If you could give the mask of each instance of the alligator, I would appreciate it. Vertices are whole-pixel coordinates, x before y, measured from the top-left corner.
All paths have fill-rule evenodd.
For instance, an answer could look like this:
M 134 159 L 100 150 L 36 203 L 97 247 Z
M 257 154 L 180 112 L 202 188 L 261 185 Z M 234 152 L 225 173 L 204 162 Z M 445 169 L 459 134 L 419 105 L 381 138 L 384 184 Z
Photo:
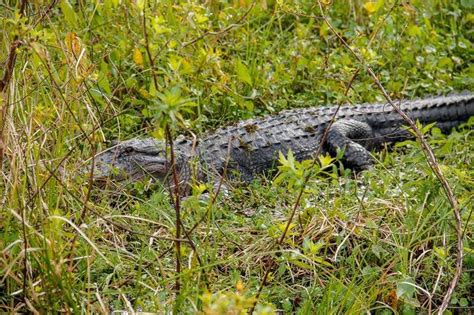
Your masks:
M 250 182 L 258 174 L 274 168 L 279 151 L 286 155 L 290 149 L 297 160 L 311 159 L 320 146 L 319 153 L 335 155 L 338 150 L 343 150 L 343 162 L 346 167 L 359 171 L 369 169 L 374 162 L 370 150 L 380 148 L 383 144 L 406 140 L 414 135 L 405 127 L 406 123 L 391 105 L 382 103 L 370 104 L 318 107 L 287 110 L 275 115 L 242 121 L 236 124 L 218 129 L 195 141 L 181 136 L 173 142 L 175 163 L 181 183 L 190 183 L 192 178 L 201 181 L 216 180 L 216 176 L 226 174 L 226 178 L 238 179 L 243 182 Z M 95 157 L 94 179 L 97 184 L 109 181 L 139 180 L 148 177 L 164 181 L 170 173 L 170 150 L 166 148 L 166 142 L 151 138 L 135 139 L 118 142 Z M 405 101 L 400 101 L 396 103 L 410 118 L 423 124 L 435 123 L 444 134 L 474 116 L 474 93 L 461 93 L 452 95 Z

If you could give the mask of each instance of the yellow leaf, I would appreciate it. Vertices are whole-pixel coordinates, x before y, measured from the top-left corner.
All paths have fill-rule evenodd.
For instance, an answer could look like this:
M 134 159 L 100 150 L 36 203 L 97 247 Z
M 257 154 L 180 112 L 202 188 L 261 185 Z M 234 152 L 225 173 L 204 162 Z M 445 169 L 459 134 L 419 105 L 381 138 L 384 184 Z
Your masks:
M 375 13 L 378 9 L 377 3 L 372 1 L 369 1 L 364 4 L 364 9 L 370 14 L 371 14 Z
M 176 40 L 170 40 L 168 44 L 168 48 L 172 49 L 176 47 L 177 47 L 178 43 Z
M 197 13 L 195 16 L 196 21 L 199 25 L 200 24 L 204 23 L 208 21 L 208 17 L 204 15 Z
M 468 22 L 474 22 L 474 15 L 473 13 L 469 13 L 468 15 L 467 13 L 466 20 Z
M 136 3 L 135 2 L 137 8 L 141 11 L 143 11 L 145 5 L 145 1 L 143 0 L 137 0 Z
M 138 48 L 135 48 L 134 52 L 133 53 L 133 60 L 135 63 L 136 64 L 141 67 L 142 65 L 143 67 L 143 56 L 141 52 Z
M 446 250 L 443 248 L 434 246 L 434 249 L 435 253 L 439 255 L 442 259 L 446 259 L 447 255 Z
M 282 232 L 284 232 L 286 229 L 287 223 L 285 222 L 283 223 L 281 223 L 277 225 L 278 229 Z M 292 230 L 296 227 L 296 224 L 294 223 L 290 223 L 289 227 L 288 228 L 288 234 L 286 235 L 290 235 L 292 234 Z
M 169 28 L 165 26 L 157 24 L 156 24 L 154 25 L 153 26 L 153 27 L 155 30 L 157 34 L 163 34 L 170 33 L 172 30 Z
M 181 64 L 182 58 L 178 56 L 171 55 L 169 59 L 169 65 L 172 70 L 176 72 L 178 72 L 178 71 L 181 66 Z
M 323 23 L 320 28 L 319 33 L 320 36 L 324 38 L 326 38 L 328 34 L 329 28 L 327 24 L 325 23 Z
M 243 289 L 245 288 L 243 282 L 239 279 L 236 284 L 236 288 L 239 293 L 240 293 L 245 290 Z
M 203 183 L 197 185 L 193 185 L 193 192 L 194 190 L 197 194 L 201 194 L 205 192 L 208 188 L 206 184 L 201 184 Z
M 235 70 L 237 74 L 237 78 L 239 79 L 240 82 L 248 83 L 246 84 L 252 85 L 252 80 L 249 69 L 248 68 L 241 60 L 237 60 L 236 64 L 235 65 Z
M 421 35 L 421 28 L 416 25 L 413 24 L 408 26 L 407 31 L 408 35 L 412 36 L 410 37 L 415 37 Z
M 140 88 L 138 92 L 139 92 L 141 96 L 147 99 L 150 99 L 151 97 L 151 96 L 146 89 L 142 88 Z
M 80 41 L 77 35 L 74 32 L 70 32 L 66 34 L 66 36 L 65 40 L 66 46 L 69 52 L 73 53 L 76 57 L 79 56 L 79 55 L 81 51 L 81 46 Z
M 184 74 L 192 73 L 193 69 L 192 65 L 185 59 L 183 59 L 182 62 L 182 68 L 181 73 Z
M 154 138 L 159 139 L 165 139 L 165 130 L 159 127 L 156 127 L 156 128 L 151 134 Z
M 333 158 L 329 155 L 321 155 L 318 157 L 321 164 L 321 168 L 322 166 L 323 168 L 331 164 L 333 160 Z

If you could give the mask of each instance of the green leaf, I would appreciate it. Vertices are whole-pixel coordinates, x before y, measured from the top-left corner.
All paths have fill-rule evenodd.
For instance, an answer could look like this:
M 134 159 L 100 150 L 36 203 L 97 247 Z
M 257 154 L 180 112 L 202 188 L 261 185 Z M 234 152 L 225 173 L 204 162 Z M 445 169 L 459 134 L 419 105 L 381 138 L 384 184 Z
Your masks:
M 407 31 L 408 35 L 415 37 L 421 35 L 421 31 L 420 27 L 414 24 L 412 24 L 408 26 Z
M 474 0 L 461 0 L 461 5 L 466 8 L 474 8 Z
M 109 72 L 107 64 L 103 61 L 102 60 L 100 67 L 99 75 L 98 78 L 98 82 L 97 82 L 99 86 L 105 93 L 109 95 L 111 94 L 111 90 L 109 82 L 107 76 Z
M 380 259 L 387 255 L 388 253 L 383 247 L 377 244 L 373 244 L 371 249 L 374 254 L 375 254 L 378 259 Z
M 286 230 L 287 222 L 284 222 L 277 225 L 277 226 L 280 231 L 283 232 Z M 288 225 L 288 230 L 287 235 L 291 235 L 292 234 L 292 230 L 297 226 L 296 223 L 290 223 L 289 227 Z
M 254 110 L 254 103 L 251 101 L 245 101 L 244 104 L 245 108 L 250 112 L 253 112 Z
M 295 168 L 295 160 L 293 154 L 291 150 L 289 150 L 287 154 L 287 158 L 280 150 L 279 153 L 279 161 L 281 165 L 281 170 L 294 170 Z
M 447 253 L 445 249 L 440 247 L 434 246 L 434 251 L 439 257 L 443 259 L 443 260 L 447 258 Z
M 235 72 L 236 70 L 238 80 L 241 82 L 247 83 L 248 85 L 252 85 L 252 80 L 247 66 L 239 59 L 236 63 L 235 66 Z
M 321 167 L 324 168 L 330 165 L 334 160 L 329 154 L 325 155 L 320 155 L 318 158 L 321 164 Z
M 182 114 L 183 113 L 192 113 L 192 107 L 197 106 L 191 99 L 186 97 L 182 95 L 182 91 L 179 86 L 175 86 L 170 89 L 166 90 L 162 93 L 157 93 L 158 98 L 153 106 L 150 106 L 150 109 L 154 111 L 155 117 L 159 122 L 163 126 L 172 121 L 174 127 L 178 123 L 182 126 L 186 126 L 186 122 Z M 147 91 L 144 88 L 143 91 Z
M 78 27 L 77 16 L 71 5 L 68 0 L 62 0 L 60 4 L 60 8 L 65 17 L 66 22 L 71 26 L 71 27 L 76 28 Z
M 319 257 L 315 257 L 314 256 L 313 261 L 321 265 L 328 267 L 332 267 L 332 264 L 327 261 L 325 261 L 322 257 L 318 256 Z
M 413 296 L 413 295 L 416 291 L 413 280 L 409 277 L 406 277 L 398 282 L 397 285 L 397 297 L 407 297 L 409 298 Z
M 441 57 L 438 62 L 438 66 L 439 68 L 450 69 L 454 66 L 454 64 L 451 58 L 447 57 Z
M 314 268 L 314 267 L 297 259 L 293 259 L 289 260 L 295 265 L 303 269 L 309 270 L 313 270 Z
M 314 255 L 317 254 L 324 245 L 324 243 L 320 242 L 319 242 L 315 244 L 314 242 L 307 238 L 305 238 L 303 242 L 303 248 L 306 250 L 304 251 Z

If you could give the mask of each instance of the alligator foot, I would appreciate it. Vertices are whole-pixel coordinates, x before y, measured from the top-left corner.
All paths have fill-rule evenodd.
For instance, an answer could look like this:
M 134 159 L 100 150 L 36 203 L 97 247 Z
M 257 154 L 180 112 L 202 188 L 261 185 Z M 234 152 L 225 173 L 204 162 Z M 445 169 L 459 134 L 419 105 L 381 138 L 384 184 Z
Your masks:
M 368 149 L 371 139 L 373 139 L 373 132 L 371 127 L 367 123 L 355 120 L 347 119 L 343 119 L 335 122 L 331 127 L 328 133 L 327 142 L 330 154 L 336 154 L 337 149 L 344 150 L 344 164 L 348 167 L 357 171 L 369 169 L 373 164 L 373 159 Z

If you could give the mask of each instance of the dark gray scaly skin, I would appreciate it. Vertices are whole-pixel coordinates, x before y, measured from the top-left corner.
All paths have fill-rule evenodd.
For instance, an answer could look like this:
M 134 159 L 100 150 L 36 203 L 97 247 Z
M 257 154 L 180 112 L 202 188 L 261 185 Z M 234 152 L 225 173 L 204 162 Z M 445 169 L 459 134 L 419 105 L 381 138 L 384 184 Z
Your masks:
M 185 139 L 178 140 L 174 143 L 177 166 L 182 183 L 190 183 L 193 165 L 198 169 L 194 175 L 200 180 L 211 180 L 223 172 L 228 154 L 228 147 L 230 142 L 230 157 L 226 173 L 234 177 L 238 175 L 241 181 L 250 182 L 255 175 L 275 167 L 275 161 L 280 151 L 286 155 L 290 149 L 297 160 L 310 159 L 320 143 L 324 132 L 336 110 L 337 106 L 300 109 L 288 110 L 272 116 L 246 120 L 235 125 L 218 129 L 197 141 L 194 147 L 192 141 Z M 339 149 L 344 149 L 344 162 L 346 166 L 356 170 L 368 169 L 373 163 L 369 150 L 379 147 L 385 143 L 400 141 L 413 137 L 404 127 L 406 123 L 389 104 L 364 104 L 355 106 L 347 105 L 341 106 L 331 127 L 321 152 L 333 154 Z M 170 169 L 164 142 L 148 138 L 146 139 L 133 139 L 120 142 L 96 156 L 95 181 L 100 182 L 106 181 L 139 180 L 148 175 L 161 180 L 166 177 Z M 464 93 L 442 97 L 438 97 L 409 101 L 402 101 L 399 105 L 411 118 L 425 124 L 433 123 L 445 133 L 474 116 L 474 93 Z

